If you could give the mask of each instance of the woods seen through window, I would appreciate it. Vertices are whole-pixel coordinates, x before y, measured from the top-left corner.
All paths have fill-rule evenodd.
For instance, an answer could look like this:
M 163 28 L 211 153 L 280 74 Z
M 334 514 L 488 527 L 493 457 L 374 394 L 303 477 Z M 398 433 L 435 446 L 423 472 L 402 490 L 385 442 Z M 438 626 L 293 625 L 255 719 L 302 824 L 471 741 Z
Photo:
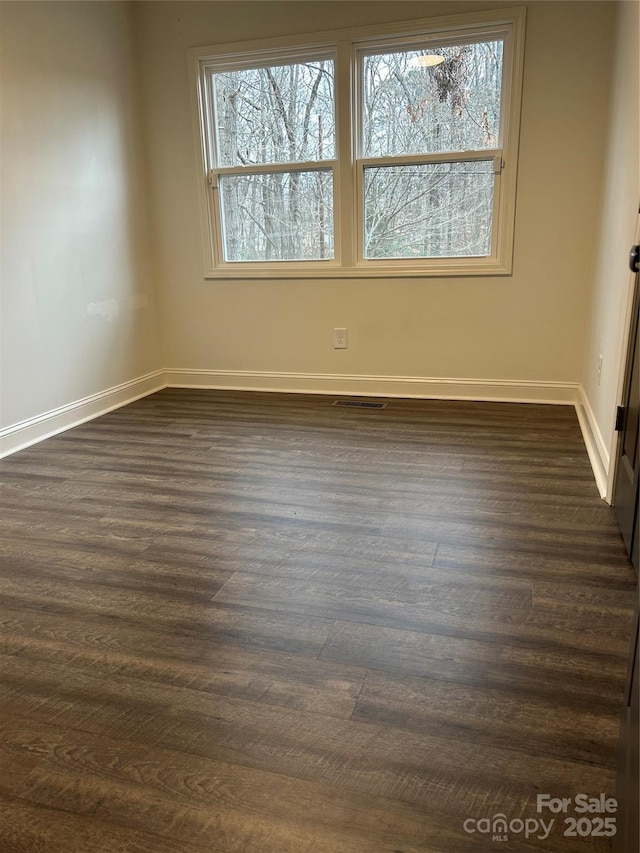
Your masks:
M 193 51 L 196 62 L 200 151 L 205 179 L 201 192 L 207 273 L 213 275 L 400 275 L 501 273 L 511 271 L 523 16 L 513 9 L 507 19 L 491 20 L 490 13 L 415 26 L 415 31 L 381 34 L 341 33 L 321 44 L 248 45 L 221 52 Z

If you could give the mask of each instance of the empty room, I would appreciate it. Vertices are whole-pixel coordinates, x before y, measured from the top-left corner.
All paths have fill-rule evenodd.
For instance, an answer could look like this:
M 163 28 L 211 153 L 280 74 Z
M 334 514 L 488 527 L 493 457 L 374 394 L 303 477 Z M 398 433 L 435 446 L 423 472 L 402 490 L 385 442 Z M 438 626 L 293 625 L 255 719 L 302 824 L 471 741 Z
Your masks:
M 636 0 L 432 0 L 40 1 L 0 3 L 0 852 L 37 853 L 638 853 L 638 267 L 640 263 L 639 4 Z

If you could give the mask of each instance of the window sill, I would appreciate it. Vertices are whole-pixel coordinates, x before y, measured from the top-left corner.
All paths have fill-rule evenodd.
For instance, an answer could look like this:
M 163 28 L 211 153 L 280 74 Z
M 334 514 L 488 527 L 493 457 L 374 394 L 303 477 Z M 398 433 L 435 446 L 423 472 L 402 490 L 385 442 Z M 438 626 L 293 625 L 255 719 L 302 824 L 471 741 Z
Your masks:
M 204 280 L 230 280 L 323 279 L 359 279 L 438 278 L 454 277 L 465 278 L 495 276 L 509 276 L 512 272 L 512 267 L 490 260 L 485 263 L 477 263 L 472 266 L 458 264 L 424 267 L 395 266 L 383 265 L 337 267 L 308 266 L 302 267 L 220 268 L 211 269 L 205 272 Z

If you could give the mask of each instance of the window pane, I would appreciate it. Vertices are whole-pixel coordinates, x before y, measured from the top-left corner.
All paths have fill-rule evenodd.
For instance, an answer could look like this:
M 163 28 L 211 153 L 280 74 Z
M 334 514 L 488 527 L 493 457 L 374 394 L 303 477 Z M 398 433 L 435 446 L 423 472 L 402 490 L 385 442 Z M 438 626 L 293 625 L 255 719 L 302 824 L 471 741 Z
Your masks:
M 314 161 L 335 158 L 334 77 L 334 61 L 324 59 L 295 64 L 216 73 L 212 74 L 218 165 L 223 166 Z
M 324 170 L 316 171 L 220 176 L 220 194 L 223 224 L 225 261 L 240 261 L 324 260 L 334 258 L 333 221 L 333 172 Z
M 382 156 L 474 150 L 499 147 L 500 109 L 503 42 L 496 41 L 363 56 L 363 135 L 362 144 L 363 156 Z M 433 54 L 445 58 L 441 64 L 429 66 L 419 64 Z
M 468 161 L 464 162 L 365 168 L 364 179 L 365 257 L 370 259 L 484 256 L 491 254 L 491 235 L 494 176 L 492 161 Z

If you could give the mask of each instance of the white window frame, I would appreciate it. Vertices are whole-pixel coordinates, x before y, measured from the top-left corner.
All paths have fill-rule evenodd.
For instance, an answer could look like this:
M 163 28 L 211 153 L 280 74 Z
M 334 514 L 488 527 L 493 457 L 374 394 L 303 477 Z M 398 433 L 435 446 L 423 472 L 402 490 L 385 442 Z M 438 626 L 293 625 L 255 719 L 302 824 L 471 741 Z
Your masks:
M 199 204 L 205 279 L 346 278 L 480 276 L 510 275 L 512 271 L 517 170 L 526 11 L 523 7 L 310 35 L 190 49 L 189 54 Z M 409 49 L 434 44 L 476 41 L 500 37 L 504 41 L 501 105 L 501 134 L 499 147 L 480 151 L 365 159 L 359 155 L 361 115 L 359 99 L 361 57 L 388 49 Z M 366 165 L 483 160 L 492 162 L 494 177 L 492 255 L 479 257 L 451 257 L 416 259 L 364 259 L 363 182 Z M 211 72 L 325 58 L 332 55 L 335 62 L 336 159 L 306 163 L 219 167 L 215 162 L 210 90 Z M 217 184 L 220 175 L 302 170 L 329 169 L 333 170 L 334 214 L 334 258 L 325 260 L 240 262 L 224 260 Z

